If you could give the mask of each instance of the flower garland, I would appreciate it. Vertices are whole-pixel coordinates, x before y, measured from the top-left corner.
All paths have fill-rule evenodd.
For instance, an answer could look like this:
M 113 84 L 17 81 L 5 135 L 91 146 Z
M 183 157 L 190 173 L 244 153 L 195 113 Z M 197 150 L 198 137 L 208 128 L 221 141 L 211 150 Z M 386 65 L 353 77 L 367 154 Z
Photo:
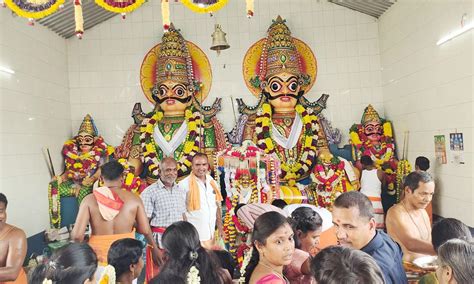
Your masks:
M 139 195 L 145 189 L 147 185 L 146 184 L 140 177 L 137 176 L 131 171 L 132 169 L 129 164 L 127 160 L 128 159 L 122 158 L 117 161 L 124 167 L 123 178 L 123 183 L 122 185 L 123 189 L 136 194 Z
M 170 17 L 169 4 L 169 0 L 161 0 L 162 21 L 163 25 L 164 31 L 168 31 L 168 30 L 170 26 Z
M 299 143 L 303 146 L 295 163 L 290 164 L 285 161 L 285 157 L 280 154 L 279 151 L 275 151 L 275 143 L 271 135 L 272 115 L 271 107 L 269 103 L 264 103 L 257 114 L 256 123 L 257 146 L 265 151 L 266 154 L 276 153 L 282 162 L 281 165 L 281 177 L 291 186 L 295 185 L 296 181 L 307 172 L 309 172 L 310 169 L 316 156 L 316 149 L 319 127 L 317 121 L 317 116 L 307 110 L 300 104 L 296 105 L 295 109 L 298 115 L 302 118 L 303 126 L 303 132 L 299 139 Z
M 243 258 L 242 264 L 240 270 L 240 277 L 238 281 L 239 284 L 244 284 L 245 282 L 245 277 L 246 269 L 251 259 L 253 251 L 253 247 L 251 247 L 245 254 Z
M 67 178 L 78 182 L 82 181 L 86 177 L 90 177 L 92 172 L 94 172 L 98 167 L 100 159 L 105 154 L 107 150 L 107 146 L 102 137 L 97 137 L 93 147 L 89 152 L 79 154 L 78 146 L 75 139 L 71 139 L 65 142 L 63 147 L 62 154 L 64 154 L 66 171 L 65 171 Z
M 187 275 L 187 284 L 197 284 L 201 283 L 201 279 L 199 275 L 199 271 L 194 264 L 190 269 Z
M 224 7 L 228 2 L 230 0 L 217 0 L 216 3 L 208 5 L 201 5 L 197 4 L 192 0 L 181 0 L 181 3 L 186 7 L 194 12 L 199 13 L 212 13 L 217 11 Z
M 106 10 L 110 11 L 111 12 L 123 14 L 125 13 L 129 13 L 140 7 L 141 5 L 145 3 L 145 0 L 95 0 L 95 3 Z
M 397 203 L 400 201 L 401 195 L 403 188 L 403 181 L 406 176 L 411 172 L 411 166 L 408 160 L 402 160 L 398 162 L 396 176 L 396 191 Z
M 254 0 L 246 0 L 246 7 L 247 13 L 247 17 L 250 18 L 254 15 Z
M 27 1 L 11 0 L 4 0 L 4 3 L 14 12 L 19 16 L 30 19 L 39 19 L 50 15 L 58 10 L 64 4 L 65 0 L 52 0 L 46 1 L 42 4 L 31 3 Z
M 185 112 L 185 123 L 187 123 L 188 133 L 181 151 L 175 156 L 178 163 L 178 176 L 183 176 L 188 172 L 192 164 L 192 158 L 199 152 L 200 138 L 198 134 L 198 130 L 201 126 L 201 118 L 199 112 L 194 113 L 188 109 Z M 163 112 L 157 111 L 148 121 L 144 121 L 140 128 L 140 141 L 143 153 L 143 161 L 148 170 L 149 174 L 155 177 L 158 177 L 158 168 L 159 164 L 158 155 L 158 150 L 155 142 L 153 136 L 155 125 L 161 121 L 163 117 Z
M 326 208 L 330 207 L 333 203 L 336 197 L 336 192 L 347 192 L 346 183 L 347 180 L 344 169 L 345 165 L 344 162 L 336 157 L 333 157 L 329 166 L 329 170 L 327 175 L 321 161 L 318 159 L 315 169 L 311 175 L 312 181 L 316 183 L 317 199 L 318 206 Z M 338 185 L 342 186 L 338 191 Z

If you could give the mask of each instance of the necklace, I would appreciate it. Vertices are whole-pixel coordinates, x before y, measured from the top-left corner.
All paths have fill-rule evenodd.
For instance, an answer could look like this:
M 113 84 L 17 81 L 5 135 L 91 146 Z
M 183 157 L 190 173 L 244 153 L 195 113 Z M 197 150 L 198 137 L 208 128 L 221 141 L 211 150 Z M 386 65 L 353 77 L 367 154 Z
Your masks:
M 400 202 L 405 210 L 409 216 L 412 222 L 416 227 L 419 233 L 421 239 L 424 240 L 428 240 L 429 238 L 429 230 L 425 220 L 425 217 L 424 219 L 422 215 L 423 222 L 425 226 L 426 232 L 427 232 L 426 237 L 423 237 L 423 235 L 421 231 L 419 226 L 418 226 L 409 212 L 405 206 L 403 201 L 401 202 Z
M 289 283 L 289 280 L 281 273 L 276 270 L 270 266 L 261 261 L 258 263 L 264 266 L 272 271 L 272 273 L 278 277 L 286 283 Z

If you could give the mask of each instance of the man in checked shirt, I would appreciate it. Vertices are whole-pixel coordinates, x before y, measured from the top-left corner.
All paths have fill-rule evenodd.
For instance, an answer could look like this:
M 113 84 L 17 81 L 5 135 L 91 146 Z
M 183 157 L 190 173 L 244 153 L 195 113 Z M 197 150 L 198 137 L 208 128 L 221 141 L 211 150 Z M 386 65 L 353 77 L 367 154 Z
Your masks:
M 147 216 L 149 219 L 154 238 L 159 247 L 162 248 L 161 241 L 161 237 L 167 226 L 168 226 L 175 222 L 185 220 L 186 202 L 186 190 L 180 187 L 176 182 L 178 172 L 177 167 L 177 162 L 171 157 L 166 157 L 160 162 L 159 173 L 160 178 L 153 184 L 147 187 L 141 194 Z

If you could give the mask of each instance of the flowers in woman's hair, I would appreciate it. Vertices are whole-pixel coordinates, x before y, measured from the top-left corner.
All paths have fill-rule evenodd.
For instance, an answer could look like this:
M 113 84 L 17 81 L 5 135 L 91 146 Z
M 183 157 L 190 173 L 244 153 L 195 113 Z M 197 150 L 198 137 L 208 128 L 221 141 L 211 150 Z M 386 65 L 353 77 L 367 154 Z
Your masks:
M 113 266 L 109 265 L 107 265 L 104 269 L 102 273 L 101 277 L 98 283 L 101 284 L 115 284 L 116 282 L 115 268 Z
M 200 278 L 199 274 L 199 270 L 193 265 L 190 269 L 187 275 L 187 284 L 196 284 L 200 283 L 201 278 Z M 197 255 L 197 252 L 193 252 L 196 253 Z M 191 252 L 190 255 L 191 257 Z M 197 260 L 197 257 L 196 258 Z
M 198 256 L 199 256 L 197 252 L 195 251 L 190 251 L 189 254 L 189 258 L 192 262 L 193 261 L 197 260 Z
M 45 278 L 42 283 L 43 284 L 52 284 L 53 283 L 52 280 Z

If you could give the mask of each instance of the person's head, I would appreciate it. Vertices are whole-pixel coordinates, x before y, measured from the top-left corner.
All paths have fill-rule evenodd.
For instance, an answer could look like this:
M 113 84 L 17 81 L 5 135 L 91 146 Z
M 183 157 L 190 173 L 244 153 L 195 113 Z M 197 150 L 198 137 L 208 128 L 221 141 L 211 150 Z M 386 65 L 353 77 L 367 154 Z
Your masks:
M 105 184 L 107 186 L 113 183 L 114 184 L 122 183 L 122 175 L 124 171 L 124 167 L 118 161 L 114 160 L 109 162 L 108 162 L 101 166 L 101 178 Z
M 282 266 L 290 264 L 292 259 L 293 253 L 295 248 L 293 236 L 294 234 L 287 218 L 279 213 L 278 212 L 270 211 L 259 216 L 255 221 L 251 238 L 253 246 L 253 253 L 246 270 L 245 279 L 249 282 L 252 272 L 260 261 L 275 266 Z
M 171 157 L 166 157 L 161 160 L 159 170 L 160 180 L 166 185 L 171 185 L 176 181 L 178 174 L 177 163 L 175 159 Z
M 320 251 L 311 261 L 311 271 L 318 284 L 332 284 L 345 283 L 364 284 L 368 283 L 375 284 L 384 284 L 384 279 L 381 270 L 373 258 L 364 252 L 346 247 L 336 246 L 330 246 Z
M 366 155 L 363 155 L 360 160 L 361 163 L 364 169 L 368 168 L 373 166 L 374 163 L 370 156 Z
M 198 153 L 193 157 L 192 162 L 192 172 L 195 176 L 199 178 L 203 178 L 205 177 L 207 173 L 209 168 L 209 164 L 207 155 L 203 153 Z
M 364 194 L 357 191 L 351 191 L 342 194 L 338 197 L 336 199 L 333 206 L 332 217 L 336 230 L 336 235 L 339 243 L 344 246 L 348 246 L 356 249 L 360 249 L 367 245 L 373 238 L 376 232 L 376 223 L 374 217 L 374 210 L 371 201 Z
M 434 181 L 432 177 L 429 173 L 422 171 L 416 171 L 407 175 L 404 180 L 404 192 L 405 196 L 402 202 L 406 202 L 416 209 L 422 209 L 426 208 L 431 201 L 434 193 L 435 187 Z
M 141 257 L 142 253 L 142 244 L 140 241 L 130 238 L 124 238 L 116 241 L 112 243 L 108 252 L 107 260 L 108 264 L 114 267 L 115 271 L 115 275 L 117 280 L 124 276 L 131 275 L 130 279 L 134 279 L 138 277 L 143 269 L 144 263 Z
M 199 270 L 199 275 L 204 283 L 220 283 L 220 277 L 217 271 L 218 261 L 209 254 L 201 245 L 198 233 L 194 226 L 190 223 L 185 221 L 178 221 L 167 227 L 162 237 L 162 244 L 167 258 L 162 270 L 160 272 L 159 276 L 166 277 L 170 275 L 177 275 L 183 280 L 175 283 L 185 283 L 188 274 L 193 266 Z M 162 281 L 159 283 L 167 283 Z
M 7 217 L 6 208 L 7 210 L 8 201 L 6 197 L 3 193 L 0 193 L 0 229 L 5 225 Z
M 278 207 L 278 208 L 282 209 L 286 206 L 288 205 L 287 202 L 282 199 L 276 199 L 272 201 L 271 205 Z
M 473 283 L 474 279 L 474 243 L 463 240 L 453 239 L 449 240 L 439 247 L 438 252 L 438 266 L 436 273 L 439 283 L 444 284 L 448 283 L 453 284 L 466 284 Z
M 430 167 L 430 162 L 428 158 L 423 156 L 418 156 L 415 161 L 415 169 L 418 171 L 427 171 Z
M 291 217 L 291 223 L 294 231 L 295 237 L 295 247 L 304 251 L 309 252 L 318 245 L 322 229 L 322 218 L 317 212 L 312 209 L 308 207 L 299 207 L 292 212 Z
M 433 225 L 431 233 L 433 247 L 434 247 L 435 251 L 438 251 L 438 249 L 442 244 L 451 239 L 463 239 L 467 241 L 472 241 L 472 236 L 468 226 L 461 222 L 461 221 L 454 218 L 444 218 Z
M 89 245 L 85 243 L 72 243 L 55 252 L 48 262 L 38 265 L 31 274 L 30 283 L 43 283 L 43 280 L 47 279 L 52 281 L 52 283 L 63 284 L 84 284 L 95 283 L 94 275 L 97 269 L 98 260 L 95 253 Z

